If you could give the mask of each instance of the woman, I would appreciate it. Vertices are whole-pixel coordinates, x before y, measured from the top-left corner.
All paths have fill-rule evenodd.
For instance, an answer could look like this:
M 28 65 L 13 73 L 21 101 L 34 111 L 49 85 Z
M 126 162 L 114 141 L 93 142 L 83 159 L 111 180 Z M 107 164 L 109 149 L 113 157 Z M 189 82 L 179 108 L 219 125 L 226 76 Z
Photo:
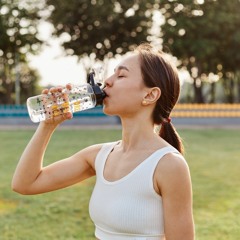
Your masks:
M 95 234 L 97 239 L 106 240 L 144 239 L 153 240 L 194 240 L 194 226 L 192 214 L 192 196 L 190 176 L 188 166 L 182 155 L 183 149 L 180 139 L 171 122 L 170 114 L 178 99 L 180 88 L 177 72 L 166 59 L 163 53 L 146 44 L 141 44 L 132 55 L 123 60 L 116 68 L 114 74 L 105 81 L 105 92 L 107 96 L 104 100 L 104 114 L 120 116 L 122 126 L 122 140 L 113 143 L 99 144 L 88 147 L 69 157 L 46 167 L 42 167 L 44 154 L 51 136 L 58 125 L 65 120 L 73 118 L 71 114 L 67 113 L 63 116 L 40 123 L 34 135 L 22 155 L 13 177 L 12 186 L 13 190 L 22 194 L 38 194 L 64 188 L 96 175 L 96 184 L 90 200 L 90 215 L 96 227 Z M 42 93 L 55 92 L 61 92 L 61 88 L 53 88 L 49 90 L 45 89 Z M 154 125 L 161 125 L 160 136 L 154 132 Z

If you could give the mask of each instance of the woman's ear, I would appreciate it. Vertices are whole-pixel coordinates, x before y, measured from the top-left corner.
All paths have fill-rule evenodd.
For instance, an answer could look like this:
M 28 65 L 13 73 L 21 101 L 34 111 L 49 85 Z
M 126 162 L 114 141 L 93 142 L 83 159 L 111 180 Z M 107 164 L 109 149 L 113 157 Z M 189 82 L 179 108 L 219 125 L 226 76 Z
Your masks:
M 145 103 L 142 105 L 147 105 L 155 103 L 160 97 L 161 96 L 161 92 L 160 88 L 156 87 L 152 87 L 154 88 L 148 88 L 148 89 L 143 99 L 143 103 Z

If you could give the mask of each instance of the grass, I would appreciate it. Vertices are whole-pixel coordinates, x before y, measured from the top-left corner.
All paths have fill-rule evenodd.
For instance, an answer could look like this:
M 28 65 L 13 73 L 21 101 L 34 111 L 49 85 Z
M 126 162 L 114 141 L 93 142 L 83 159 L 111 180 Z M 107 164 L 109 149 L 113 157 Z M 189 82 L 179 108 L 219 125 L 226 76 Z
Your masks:
M 55 240 L 94 239 L 94 227 L 89 217 L 88 210 L 88 203 L 94 182 L 94 178 L 71 187 L 47 194 L 31 196 L 22 196 L 13 192 L 10 187 L 12 176 L 20 155 L 33 134 L 33 130 L 9 130 L 0 132 L 0 150 L 1 154 L 0 163 L 0 240 L 40 240 L 50 239 Z M 196 240 L 238 240 L 240 235 L 240 183 L 239 179 L 240 159 L 240 130 L 214 129 L 194 129 L 178 131 L 185 141 L 186 156 L 191 172 L 193 185 L 194 203 L 194 215 L 196 227 Z M 53 162 L 61 158 L 66 157 L 84 147 L 96 143 L 118 140 L 122 136 L 119 130 L 63 130 L 55 131 L 46 154 L 46 164 Z

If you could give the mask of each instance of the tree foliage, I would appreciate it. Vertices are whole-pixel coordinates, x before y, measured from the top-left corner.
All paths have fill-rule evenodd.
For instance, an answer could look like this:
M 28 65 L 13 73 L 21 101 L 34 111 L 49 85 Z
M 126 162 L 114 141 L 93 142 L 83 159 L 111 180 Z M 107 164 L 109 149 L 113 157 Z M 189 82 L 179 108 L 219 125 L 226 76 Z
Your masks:
M 233 102 L 233 80 L 239 70 L 240 62 L 240 31 L 240 16 L 239 12 L 240 6 L 240 0 L 234 0 L 230 1 L 220 0 L 163 0 L 161 3 L 161 11 L 165 19 L 165 23 L 162 27 L 163 41 L 164 46 L 168 46 L 174 55 L 181 60 L 182 66 L 186 68 L 191 74 L 195 91 L 195 102 L 204 102 L 202 91 L 202 80 L 211 73 L 217 74 L 221 80 L 225 83 L 225 90 L 228 102 Z
M 84 0 L 80 1 L 72 0 L 67 1 L 57 0 L 45 0 L 52 12 L 48 20 L 55 26 L 55 35 L 64 39 L 63 46 L 68 54 L 73 55 L 77 55 L 79 58 L 92 55 L 97 59 L 102 60 L 106 57 L 112 57 L 116 55 L 125 53 L 141 42 L 146 41 L 149 34 L 149 30 L 152 25 L 152 12 L 155 1 L 142 1 L 138 0 L 130 1 L 125 0 L 121 1 L 113 0 Z
M 7 104 L 13 103 L 13 95 L 15 82 L 15 78 L 17 73 L 16 70 L 19 64 L 23 64 L 26 70 L 27 61 L 26 56 L 29 52 L 33 53 L 39 49 L 38 48 L 41 43 L 37 36 L 37 25 L 40 18 L 38 15 L 39 6 L 37 5 L 37 1 L 32 1 L 30 2 L 22 0 L 0 0 L 0 98 L 0 103 Z M 27 67 L 28 71 L 33 73 L 33 71 Z

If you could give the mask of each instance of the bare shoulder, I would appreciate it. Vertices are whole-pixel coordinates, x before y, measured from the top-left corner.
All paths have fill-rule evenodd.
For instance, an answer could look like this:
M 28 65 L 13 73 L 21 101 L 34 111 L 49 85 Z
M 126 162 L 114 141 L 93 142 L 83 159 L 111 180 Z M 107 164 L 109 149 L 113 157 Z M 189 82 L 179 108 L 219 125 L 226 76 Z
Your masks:
M 186 185 L 190 186 L 191 184 L 189 167 L 185 159 L 181 154 L 173 153 L 169 153 L 164 156 L 159 162 L 156 169 L 155 174 L 155 180 L 160 191 L 161 192 L 165 189 L 174 189 L 179 186 L 180 182 L 182 186 Z
M 169 153 L 162 157 L 162 158 L 159 162 L 158 166 L 157 167 L 157 171 L 163 172 L 160 174 L 169 173 L 175 173 L 179 171 L 188 171 L 189 168 L 187 163 L 185 159 L 181 154 L 175 153 Z
M 84 159 L 85 163 L 87 163 L 95 172 L 95 161 L 98 154 L 105 144 L 106 145 L 113 143 L 111 142 L 101 143 L 93 145 L 92 145 L 81 150 L 74 155 L 75 159 Z
M 97 144 L 89 146 L 78 152 L 78 154 L 84 154 L 87 158 L 91 158 L 93 157 L 94 159 L 104 144 L 102 142 L 101 144 Z
M 97 144 L 89 146 L 81 150 L 74 155 L 79 159 L 84 158 L 93 169 L 94 167 L 94 165 L 95 159 L 98 153 L 101 149 L 104 144 L 102 142 L 101 144 Z

